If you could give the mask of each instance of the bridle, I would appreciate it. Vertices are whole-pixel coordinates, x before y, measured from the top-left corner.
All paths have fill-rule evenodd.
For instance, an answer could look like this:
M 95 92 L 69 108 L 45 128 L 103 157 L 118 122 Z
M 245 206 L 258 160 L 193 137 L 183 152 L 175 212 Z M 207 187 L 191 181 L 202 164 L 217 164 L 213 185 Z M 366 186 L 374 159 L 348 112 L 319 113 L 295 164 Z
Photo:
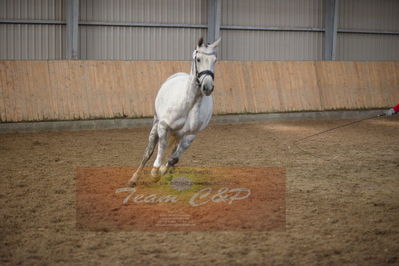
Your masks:
M 200 81 L 201 76 L 207 75 L 211 76 L 212 80 L 214 80 L 214 73 L 210 70 L 206 70 L 199 72 L 198 73 L 197 62 L 197 54 L 200 53 L 206 55 L 215 55 L 215 53 L 211 53 L 201 52 L 197 50 L 194 50 L 193 55 L 194 64 L 195 72 L 195 82 L 196 80 L 197 84 L 201 84 Z

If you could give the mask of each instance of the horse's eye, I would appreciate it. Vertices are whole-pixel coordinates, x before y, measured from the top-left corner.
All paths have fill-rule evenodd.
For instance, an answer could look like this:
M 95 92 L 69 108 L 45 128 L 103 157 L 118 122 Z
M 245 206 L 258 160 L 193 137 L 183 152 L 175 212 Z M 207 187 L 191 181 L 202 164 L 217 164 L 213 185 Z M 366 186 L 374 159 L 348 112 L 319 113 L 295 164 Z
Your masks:
M 195 60 L 199 63 L 201 61 L 200 58 L 198 58 Z

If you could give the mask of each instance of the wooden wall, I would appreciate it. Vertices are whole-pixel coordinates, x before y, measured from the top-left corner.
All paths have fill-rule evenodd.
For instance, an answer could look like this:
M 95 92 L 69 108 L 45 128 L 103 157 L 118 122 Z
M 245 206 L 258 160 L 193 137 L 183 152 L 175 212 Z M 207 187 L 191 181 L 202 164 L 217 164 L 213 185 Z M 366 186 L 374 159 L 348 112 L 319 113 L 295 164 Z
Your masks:
M 2 122 L 55 120 L 87 119 L 123 117 L 147 117 L 153 115 L 153 103 L 158 88 L 167 77 L 176 72 L 189 71 L 191 62 L 169 61 L 0 61 L 0 118 Z M 399 62 L 354 62 L 308 61 L 290 62 L 272 61 L 258 62 L 222 61 L 217 64 L 214 114 L 302 111 L 346 109 L 385 108 L 399 103 Z

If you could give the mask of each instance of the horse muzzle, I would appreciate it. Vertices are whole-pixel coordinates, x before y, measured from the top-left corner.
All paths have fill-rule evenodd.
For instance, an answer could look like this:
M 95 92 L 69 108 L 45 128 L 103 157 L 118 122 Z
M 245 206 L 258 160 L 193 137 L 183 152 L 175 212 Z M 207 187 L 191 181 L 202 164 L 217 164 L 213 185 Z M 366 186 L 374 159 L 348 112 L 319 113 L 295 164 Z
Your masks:
M 201 88 L 202 94 L 206 96 L 210 96 L 212 93 L 214 89 L 214 87 L 212 84 L 211 86 L 207 85 L 203 85 Z
M 213 79 L 206 77 L 201 85 L 201 90 L 202 94 L 206 96 L 210 96 L 214 90 Z

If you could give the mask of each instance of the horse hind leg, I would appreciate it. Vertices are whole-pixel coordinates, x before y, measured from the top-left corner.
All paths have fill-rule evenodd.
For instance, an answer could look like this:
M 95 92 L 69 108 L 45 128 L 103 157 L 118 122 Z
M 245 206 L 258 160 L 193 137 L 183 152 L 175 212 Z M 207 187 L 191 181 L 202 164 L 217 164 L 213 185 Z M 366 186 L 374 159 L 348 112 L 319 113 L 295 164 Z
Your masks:
M 139 167 L 128 182 L 128 185 L 133 186 L 136 184 L 139 178 L 143 168 L 153 154 L 155 147 L 159 139 L 158 134 L 158 122 L 154 122 L 148 139 L 148 144 L 144 153 L 144 155 Z
M 159 139 L 158 144 L 158 151 L 156 159 L 155 159 L 151 173 L 154 182 L 158 182 L 160 180 L 161 176 L 160 171 L 159 171 L 162 164 L 163 159 L 164 155 L 167 150 L 168 146 L 168 138 L 170 134 L 168 125 L 164 122 L 160 121 L 158 127 L 158 135 Z

